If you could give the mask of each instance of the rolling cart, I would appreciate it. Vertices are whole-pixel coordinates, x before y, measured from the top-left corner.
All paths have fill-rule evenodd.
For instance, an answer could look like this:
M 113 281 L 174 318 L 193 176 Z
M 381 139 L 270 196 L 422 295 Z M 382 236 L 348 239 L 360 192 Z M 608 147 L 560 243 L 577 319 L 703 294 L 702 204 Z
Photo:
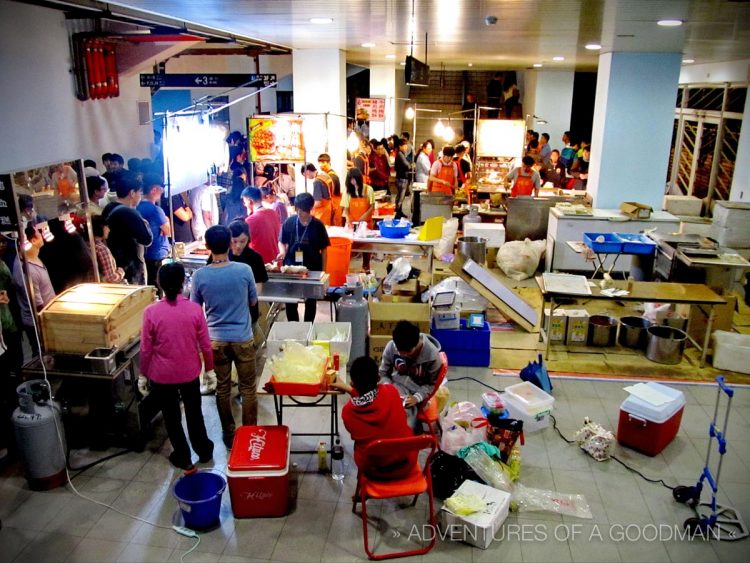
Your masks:
M 713 418 L 709 427 L 709 434 L 710 438 L 707 450 L 706 463 L 695 486 L 677 486 L 673 491 L 673 496 L 676 501 L 691 505 L 696 513 L 695 517 L 688 518 L 684 523 L 684 527 L 693 535 L 727 541 L 734 541 L 746 538 L 750 533 L 739 512 L 731 506 L 718 504 L 716 496 L 718 491 L 719 481 L 723 457 L 726 452 L 726 435 L 729 416 L 734 390 L 725 384 L 723 376 L 717 376 L 716 380 L 718 384 L 717 395 Z M 714 437 L 718 443 L 719 459 L 715 477 L 711 471 L 709 464 Z M 727 397 L 726 407 L 723 426 L 719 428 L 716 424 L 720 406 L 722 391 Z M 701 501 L 704 481 L 708 481 L 711 488 L 711 501 Z

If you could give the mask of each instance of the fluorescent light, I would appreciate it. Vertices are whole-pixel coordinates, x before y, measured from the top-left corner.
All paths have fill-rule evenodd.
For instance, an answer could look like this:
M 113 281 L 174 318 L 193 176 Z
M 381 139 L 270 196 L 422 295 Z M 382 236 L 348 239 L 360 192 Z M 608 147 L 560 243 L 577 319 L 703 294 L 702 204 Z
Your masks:
M 403 61 L 398 64 L 401 66 L 405 66 L 406 64 L 407 63 Z
M 309 19 L 309 22 L 313 24 L 329 24 L 333 22 L 333 18 L 321 17 L 314 17 Z
M 657 21 L 657 25 L 664 27 L 677 27 L 682 25 L 684 21 L 677 19 L 663 19 Z
M 599 44 L 595 43 L 588 43 L 590 44 L 586 44 L 585 47 L 588 50 L 599 50 L 603 47 Z
M 565 59 L 565 57 L 561 56 L 556 56 L 551 60 L 556 61 L 564 61 Z
M 389 59 L 395 59 L 396 57 L 396 55 L 394 54 L 389 54 L 384 56 L 386 57 L 384 58 Z
M 691 64 L 695 62 L 695 60 L 691 58 L 685 58 L 687 59 L 683 59 L 682 62 L 684 64 Z
M 366 42 L 361 44 L 361 47 L 366 48 L 372 48 L 376 47 L 376 44 L 374 43 Z
M 534 63 L 533 66 L 535 68 L 542 68 L 543 66 L 543 64 L 541 63 Z

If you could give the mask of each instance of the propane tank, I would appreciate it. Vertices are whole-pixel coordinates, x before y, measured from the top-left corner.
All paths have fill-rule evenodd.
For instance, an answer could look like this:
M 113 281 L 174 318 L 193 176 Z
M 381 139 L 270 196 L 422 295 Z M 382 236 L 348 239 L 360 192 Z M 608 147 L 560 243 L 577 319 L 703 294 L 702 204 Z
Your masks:
M 27 482 L 32 490 L 49 490 L 67 483 L 64 432 L 59 407 L 50 397 L 50 389 L 48 383 L 43 380 L 32 380 L 20 384 L 16 390 L 20 407 L 15 410 L 12 418 L 16 439 L 24 465 Z
M 367 302 L 363 297 L 363 287 L 361 283 L 357 282 L 354 286 L 346 288 L 346 294 L 338 303 L 336 308 L 337 312 L 337 321 L 351 323 L 351 330 L 352 340 L 349 359 L 347 363 L 347 370 L 351 367 L 353 360 L 367 354 L 366 345 L 366 338 L 368 331 L 369 312 Z
M 469 214 L 463 217 L 463 224 L 465 225 L 471 223 L 480 223 L 483 221 L 479 215 L 478 210 L 479 210 L 477 205 L 469 205 Z

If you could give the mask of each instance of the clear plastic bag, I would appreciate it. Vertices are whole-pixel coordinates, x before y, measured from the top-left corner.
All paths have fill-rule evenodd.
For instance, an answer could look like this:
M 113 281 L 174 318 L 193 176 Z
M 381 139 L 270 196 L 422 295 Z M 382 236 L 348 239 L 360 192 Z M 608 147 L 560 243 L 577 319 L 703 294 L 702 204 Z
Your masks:
M 321 346 L 310 346 L 306 347 L 296 342 L 291 341 L 286 343 L 283 353 L 270 359 L 271 372 L 276 380 L 291 383 L 315 383 L 320 381 L 327 361 L 327 353 Z
M 467 284 L 464 280 L 457 276 L 452 276 L 431 287 L 428 291 L 424 292 L 421 297 L 422 302 L 428 302 L 435 294 L 446 292 L 450 292 L 455 294 L 455 298 L 454 303 L 459 305 L 462 311 L 483 311 L 487 309 L 489 305 L 488 301 L 474 289 Z
M 521 484 L 516 484 L 512 494 L 512 501 L 519 512 L 530 511 L 541 511 L 587 519 L 593 518 L 590 508 L 584 496 L 580 494 L 569 494 L 546 490 L 527 487 Z
M 514 241 L 508 242 L 502 245 L 499 250 L 496 258 L 497 266 L 509 277 L 515 280 L 520 281 L 529 278 L 534 275 L 545 252 L 546 240 L 540 240 L 532 241 L 527 239 L 523 241 Z
M 487 422 L 480 409 L 474 404 L 470 402 L 459 402 L 449 408 L 446 414 L 440 420 L 442 435 L 440 449 L 454 456 L 461 448 L 486 440 L 486 428 Z
M 455 243 L 459 225 L 458 219 L 454 217 L 445 221 L 442 228 L 442 235 L 439 241 L 435 246 L 433 250 L 434 257 L 440 260 L 447 255 L 452 253 Z
M 452 513 L 461 516 L 467 516 L 485 510 L 487 506 L 486 502 L 480 497 L 476 495 L 466 495 L 460 494 L 458 495 L 454 495 L 445 500 L 444 507 Z
M 514 487 L 510 477 L 503 469 L 501 464 L 493 460 L 484 451 L 479 448 L 472 448 L 466 455 L 464 459 L 482 480 L 489 485 L 497 489 L 512 493 Z
M 393 261 L 391 271 L 386 275 L 385 280 L 393 285 L 407 279 L 411 271 L 412 267 L 409 261 L 404 257 L 400 257 Z

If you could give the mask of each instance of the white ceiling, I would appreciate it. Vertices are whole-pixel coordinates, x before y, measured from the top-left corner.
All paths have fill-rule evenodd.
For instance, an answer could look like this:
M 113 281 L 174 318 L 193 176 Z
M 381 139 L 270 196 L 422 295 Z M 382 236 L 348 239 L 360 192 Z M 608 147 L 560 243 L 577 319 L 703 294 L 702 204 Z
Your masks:
M 596 69 L 598 54 L 583 48 L 587 42 L 601 43 L 604 51 L 679 52 L 701 64 L 750 59 L 750 2 L 723 0 L 326 0 L 124 0 L 108 4 L 125 6 L 185 21 L 188 28 L 192 22 L 241 36 L 258 39 L 294 49 L 315 48 L 337 48 L 347 51 L 347 62 L 367 66 L 399 63 L 410 53 L 412 8 L 414 12 L 414 56 L 423 60 L 427 32 L 427 63 L 434 67 L 444 64 L 447 69 L 466 69 L 471 62 L 473 69 L 522 69 L 541 62 L 546 69 L 591 70 Z M 656 21 L 662 18 L 682 19 L 685 23 L 680 28 L 657 27 Z M 333 17 L 331 24 L 316 25 L 309 22 L 310 17 Z M 496 25 L 485 25 L 486 16 L 496 16 Z M 376 43 L 374 48 L 361 47 L 364 42 Z M 566 57 L 563 62 L 552 61 L 555 56 Z

